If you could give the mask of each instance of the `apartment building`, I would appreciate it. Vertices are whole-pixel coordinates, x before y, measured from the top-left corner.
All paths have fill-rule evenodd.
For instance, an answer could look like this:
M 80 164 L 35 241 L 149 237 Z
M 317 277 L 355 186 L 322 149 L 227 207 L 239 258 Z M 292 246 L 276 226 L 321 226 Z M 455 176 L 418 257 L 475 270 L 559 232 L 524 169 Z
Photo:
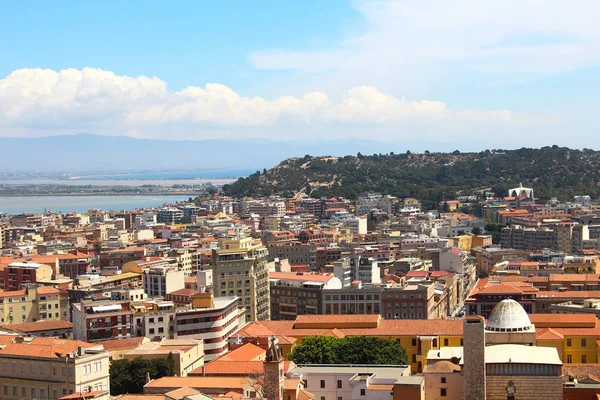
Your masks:
M 6 291 L 12 291 L 20 289 L 25 285 L 30 284 L 34 284 L 39 280 L 46 279 L 50 279 L 55 271 L 53 269 L 50 265 L 36 263 L 24 261 L 25 262 L 12 262 L 5 267 L 3 273 L 3 284 L 2 288 Z
M 109 354 L 103 347 L 80 341 L 64 339 L 44 338 L 5 337 L 0 342 L 1 387 L 0 397 L 5 400 L 41 399 L 56 400 L 64 396 L 75 393 L 96 392 L 95 399 L 104 400 L 110 400 L 109 358 Z
M 179 270 L 175 267 L 167 265 L 162 265 L 160 266 L 154 266 L 144 271 L 144 281 L 143 279 L 145 293 L 150 297 L 166 296 L 169 293 L 185 288 L 184 279 L 184 272 Z
M 157 219 L 158 223 L 173 224 L 180 223 L 184 216 L 184 211 L 174 207 L 164 207 L 159 210 L 157 214 Z
M 269 245 L 268 250 L 270 262 L 276 258 L 289 260 L 290 264 L 306 264 L 312 267 L 316 265 L 317 244 L 305 243 L 291 242 L 293 243 L 276 243 Z
M 270 319 L 270 305 L 269 280 L 267 264 L 268 260 L 268 249 L 261 243 L 249 237 L 240 238 L 224 238 L 219 241 L 219 249 L 213 251 L 212 261 L 213 267 L 213 286 L 215 293 L 221 296 L 235 296 L 239 298 L 240 308 L 246 309 L 246 320 L 250 321 Z
M 74 304 L 72 313 L 73 323 L 73 331 L 74 339 L 92 342 L 113 339 L 124 339 L 133 337 L 133 323 L 132 312 L 129 299 L 123 300 L 103 300 L 87 299 Z
M 213 360 L 228 351 L 228 338 L 245 323 L 246 310 L 238 307 L 238 298 L 234 296 L 220 297 L 213 297 L 212 293 L 201 293 L 194 296 L 192 306 L 186 309 L 176 309 L 174 317 L 174 338 L 185 338 L 202 339 L 204 346 L 204 358 L 206 362 Z
M 383 291 L 381 295 L 382 306 L 382 316 L 387 319 L 432 319 L 438 317 L 434 295 L 434 284 L 415 283 L 417 284 L 408 284 L 402 287 L 388 288 Z
M 338 289 L 330 289 L 322 291 L 322 309 L 321 314 L 329 315 L 350 314 L 380 314 L 381 310 L 381 295 L 384 288 L 376 286 L 363 287 L 362 283 L 358 283 L 352 286 Z
M 336 277 L 330 274 L 325 275 L 321 274 L 317 274 L 288 272 L 270 272 L 271 320 L 294 320 L 297 315 L 310 314 L 321 314 L 322 306 L 322 291 L 329 289 L 341 289 L 342 285 L 340 280 Z
M 61 320 L 68 321 L 70 317 L 69 304 L 68 298 L 66 293 L 62 293 L 57 289 L 49 287 L 43 287 L 29 286 L 29 287 L 14 291 L 0 292 L 0 323 L 13 323 L 17 324 L 33 322 L 41 320 Z
M 121 267 L 125 264 L 132 261 L 141 260 L 145 258 L 146 254 L 146 247 L 127 247 L 129 248 L 118 249 L 107 251 L 100 254 L 100 267 L 110 266 L 114 266 Z

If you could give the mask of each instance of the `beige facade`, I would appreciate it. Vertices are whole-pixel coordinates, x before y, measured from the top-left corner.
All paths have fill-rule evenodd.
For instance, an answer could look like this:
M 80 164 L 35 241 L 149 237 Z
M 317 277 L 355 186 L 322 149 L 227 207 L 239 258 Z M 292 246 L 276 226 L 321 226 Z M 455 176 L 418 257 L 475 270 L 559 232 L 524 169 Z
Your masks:
M 0 292 L 0 323 L 2 324 L 34 322 L 40 320 L 69 320 L 68 301 L 61 301 L 61 295 L 58 289 L 46 287 L 33 287 L 14 291 Z
M 246 308 L 246 321 L 266 320 L 270 319 L 270 301 L 268 267 L 267 268 L 268 249 L 259 242 L 249 237 L 236 239 L 223 239 L 219 241 L 219 250 L 213 250 L 213 286 L 215 294 L 221 296 L 237 296 L 240 300 L 240 308 Z
M 171 353 L 174 359 L 175 373 L 178 376 L 186 376 L 191 372 L 204 365 L 204 349 L 202 340 L 188 339 L 164 339 L 159 342 L 149 342 L 143 344 L 122 356 L 127 359 L 134 359 L 140 357 L 146 359 L 152 359 L 167 358 Z
M 105 392 L 99 399 L 109 399 L 110 384 L 109 375 L 109 354 L 100 346 L 96 346 L 83 342 L 63 339 L 45 338 L 37 338 L 33 339 L 18 337 L 15 344 L 4 339 L 0 345 L 0 369 L 2 378 L 0 384 L 0 399 L 5 400 L 20 400 L 29 398 L 55 400 L 68 394 L 88 391 Z

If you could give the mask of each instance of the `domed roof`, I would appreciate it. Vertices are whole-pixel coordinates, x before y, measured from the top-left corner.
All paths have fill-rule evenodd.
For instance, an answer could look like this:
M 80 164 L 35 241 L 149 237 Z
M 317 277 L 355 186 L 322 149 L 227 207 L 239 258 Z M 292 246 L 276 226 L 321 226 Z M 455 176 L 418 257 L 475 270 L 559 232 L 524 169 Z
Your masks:
M 517 301 L 510 299 L 505 299 L 495 306 L 489 318 L 485 329 L 489 331 L 506 332 L 527 331 L 532 325 L 526 312 L 523 308 Z

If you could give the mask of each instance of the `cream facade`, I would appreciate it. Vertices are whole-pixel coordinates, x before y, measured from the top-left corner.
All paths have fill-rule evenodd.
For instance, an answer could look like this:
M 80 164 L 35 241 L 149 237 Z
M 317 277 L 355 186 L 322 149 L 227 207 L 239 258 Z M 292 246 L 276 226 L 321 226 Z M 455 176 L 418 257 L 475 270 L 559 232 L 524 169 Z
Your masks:
M 240 300 L 239 307 L 246 310 L 246 321 L 266 320 L 270 319 L 270 302 L 269 279 L 267 263 L 268 249 L 260 242 L 248 237 L 233 239 L 220 239 L 218 250 L 213 250 L 213 285 L 215 294 L 222 296 L 237 296 Z
M 104 350 L 102 346 L 95 346 L 88 343 L 63 339 L 37 338 L 33 339 L 18 337 L 15 343 L 0 344 L 0 372 L 2 377 L 0 387 L 0 397 L 4 400 L 20 400 L 29 398 L 54 400 L 69 394 L 81 392 L 105 392 L 98 399 L 109 400 L 110 383 L 109 376 L 109 353 Z

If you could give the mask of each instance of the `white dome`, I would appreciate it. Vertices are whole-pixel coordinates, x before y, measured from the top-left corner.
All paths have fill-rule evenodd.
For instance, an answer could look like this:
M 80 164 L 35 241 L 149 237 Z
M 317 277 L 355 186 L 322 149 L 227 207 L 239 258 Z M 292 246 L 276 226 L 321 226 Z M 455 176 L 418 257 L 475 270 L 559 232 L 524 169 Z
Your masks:
M 510 299 L 506 299 L 497 304 L 494 308 L 489 318 L 485 329 L 489 331 L 508 332 L 527 331 L 532 325 L 526 312 L 523 308 L 517 301 Z

